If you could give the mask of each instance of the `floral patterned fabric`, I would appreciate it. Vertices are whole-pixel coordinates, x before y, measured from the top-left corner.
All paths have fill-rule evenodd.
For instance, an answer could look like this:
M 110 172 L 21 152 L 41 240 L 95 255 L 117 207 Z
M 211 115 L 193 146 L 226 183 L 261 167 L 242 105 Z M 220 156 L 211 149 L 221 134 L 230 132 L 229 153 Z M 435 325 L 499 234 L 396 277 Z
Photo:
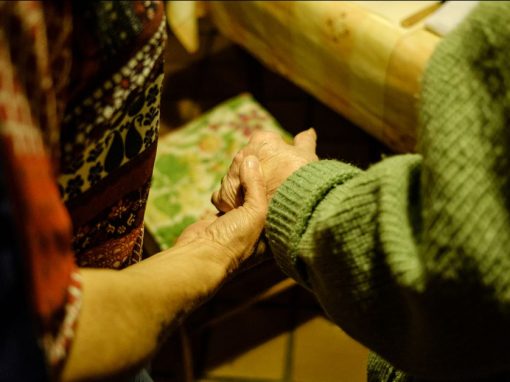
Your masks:
M 219 186 L 222 178 L 226 173 L 234 156 L 248 141 L 252 133 L 257 130 L 273 131 L 288 136 L 271 115 L 264 109 L 248 94 L 243 94 L 225 102 L 192 122 L 162 138 L 159 143 L 152 184 L 145 217 L 145 226 L 160 249 L 170 248 L 184 229 L 208 212 L 216 212 L 210 201 L 210 196 Z

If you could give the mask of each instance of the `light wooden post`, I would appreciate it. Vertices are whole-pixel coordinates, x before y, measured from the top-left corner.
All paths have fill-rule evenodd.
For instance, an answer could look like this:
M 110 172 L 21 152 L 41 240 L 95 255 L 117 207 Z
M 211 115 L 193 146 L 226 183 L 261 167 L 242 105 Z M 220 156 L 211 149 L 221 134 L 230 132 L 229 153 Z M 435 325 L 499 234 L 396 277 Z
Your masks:
M 207 1 L 208 12 L 221 32 L 235 42 L 244 47 L 270 68 L 291 80 L 333 109 L 340 113 L 396 151 L 413 151 L 416 142 L 417 120 L 417 97 L 420 87 L 420 78 L 427 61 L 439 40 L 437 36 L 418 27 L 408 29 L 390 21 L 354 2 L 337 1 Z

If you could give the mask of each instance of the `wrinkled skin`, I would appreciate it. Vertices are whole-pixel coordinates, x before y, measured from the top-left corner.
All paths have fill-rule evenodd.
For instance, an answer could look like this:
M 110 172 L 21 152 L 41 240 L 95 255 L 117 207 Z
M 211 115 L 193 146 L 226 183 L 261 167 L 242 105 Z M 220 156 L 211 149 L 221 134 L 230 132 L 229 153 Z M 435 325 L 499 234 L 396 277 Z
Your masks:
M 314 129 L 310 129 L 297 134 L 292 145 L 287 143 L 278 134 L 270 132 L 258 132 L 254 134 L 247 145 L 236 154 L 227 174 L 223 179 L 220 189 L 212 194 L 212 202 L 220 212 L 227 212 L 242 204 L 244 198 L 241 183 L 241 165 L 245 157 L 254 156 L 258 158 L 262 168 L 267 200 L 269 202 L 280 185 L 294 172 L 301 167 L 311 162 L 319 160 L 315 152 L 317 137 Z
M 264 180 L 259 161 L 256 157 L 248 155 L 236 163 L 238 174 L 237 182 L 238 192 L 244 196 L 239 204 L 234 207 L 227 213 L 207 216 L 187 228 L 177 240 L 176 247 L 199 242 L 216 248 L 219 255 L 228 255 L 232 261 L 230 272 L 234 271 L 243 261 L 251 255 L 264 226 L 267 210 L 267 201 Z

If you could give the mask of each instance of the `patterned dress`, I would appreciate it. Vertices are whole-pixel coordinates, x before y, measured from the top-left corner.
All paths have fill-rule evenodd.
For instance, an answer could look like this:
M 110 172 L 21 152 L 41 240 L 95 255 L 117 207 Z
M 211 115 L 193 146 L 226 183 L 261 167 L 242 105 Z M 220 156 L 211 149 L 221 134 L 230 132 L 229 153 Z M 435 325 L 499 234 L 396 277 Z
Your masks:
M 79 313 L 81 289 L 78 267 L 105 267 L 119 269 L 142 260 L 143 219 L 156 150 L 159 120 L 159 102 L 163 77 L 162 53 L 166 37 L 163 4 L 154 1 L 62 2 L 0 2 L 0 227 L 2 231 L 0 256 L 0 286 L 0 303 L 7 303 L 12 313 L 2 328 L 2 342 L 10 329 L 14 343 L 25 332 L 25 345 L 2 344 L 2 348 L 14 347 L 0 354 L 0 378 L 11 377 L 15 380 L 41 380 L 41 367 L 26 371 L 26 357 L 41 365 L 35 344 L 42 344 L 47 364 L 55 370 L 65 358 Z M 23 302 L 17 311 L 14 306 L 14 301 Z

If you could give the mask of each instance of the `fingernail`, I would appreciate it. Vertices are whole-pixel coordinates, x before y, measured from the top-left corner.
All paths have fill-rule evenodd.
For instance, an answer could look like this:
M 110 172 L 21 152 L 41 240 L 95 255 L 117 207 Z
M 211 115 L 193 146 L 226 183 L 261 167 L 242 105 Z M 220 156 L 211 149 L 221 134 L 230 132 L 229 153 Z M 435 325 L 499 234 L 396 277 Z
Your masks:
M 251 169 L 253 169 L 257 167 L 258 165 L 258 161 L 256 157 L 251 156 L 247 158 L 246 159 L 246 166 Z

